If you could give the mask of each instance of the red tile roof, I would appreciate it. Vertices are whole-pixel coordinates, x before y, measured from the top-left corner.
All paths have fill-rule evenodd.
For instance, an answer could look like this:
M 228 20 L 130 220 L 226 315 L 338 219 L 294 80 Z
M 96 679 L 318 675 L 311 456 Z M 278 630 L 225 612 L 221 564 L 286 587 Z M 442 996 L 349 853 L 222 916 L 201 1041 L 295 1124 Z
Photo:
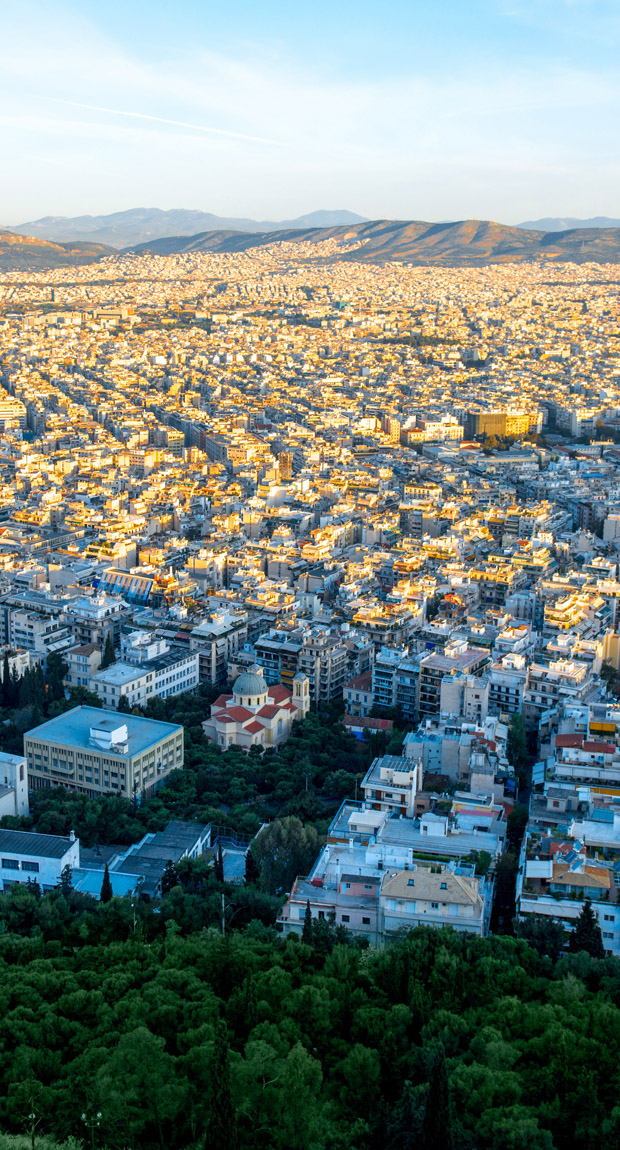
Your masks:
M 211 706 L 218 707 L 225 707 L 228 701 L 233 698 L 232 694 L 221 694 L 214 702 Z
M 369 717 L 353 716 L 345 713 L 343 722 L 345 726 L 366 728 L 368 729 L 382 731 L 392 730 L 394 725 L 392 720 Z
M 372 686 L 372 672 L 369 671 L 351 679 L 345 685 L 345 689 L 349 688 L 361 690 L 370 690 Z
M 263 725 L 256 720 L 246 725 L 245 730 L 252 734 L 257 733 L 265 729 Z
M 292 698 L 292 694 L 291 690 L 282 684 L 279 684 L 268 688 L 268 696 L 273 703 L 283 703 Z
M 278 705 L 274 705 L 266 704 L 256 713 L 260 716 L 267 718 L 274 718 L 283 708 Z
M 571 733 L 572 734 L 557 734 L 555 737 L 555 743 L 556 747 L 581 747 L 583 743 L 584 739 L 583 735 Z

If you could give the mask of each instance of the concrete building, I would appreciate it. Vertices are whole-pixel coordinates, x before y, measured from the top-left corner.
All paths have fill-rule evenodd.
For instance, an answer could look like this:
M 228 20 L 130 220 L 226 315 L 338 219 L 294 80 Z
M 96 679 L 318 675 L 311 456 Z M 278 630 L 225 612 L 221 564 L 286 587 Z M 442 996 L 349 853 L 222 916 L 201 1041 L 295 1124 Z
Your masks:
M 79 842 L 74 835 L 68 838 L 59 836 L 0 829 L 0 861 L 2 888 L 7 891 L 15 882 L 24 883 L 37 882 L 43 893 L 53 889 L 59 884 L 64 867 L 79 868 L 80 855 Z
M 70 790 L 84 791 L 91 797 L 107 793 L 118 793 L 129 799 L 136 794 L 151 797 L 171 772 L 183 766 L 184 734 L 181 726 L 108 710 L 82 706 L 74 709 L 26 732 L 24 739 L 24 752 L 27 760 L 29 781 L 32 788 L 61 785 Z
M 27 762 L 25 757 L 11 754 L 4 752 L 0 752 L 0 818 L 6 815 L 15 816 L 29 815 Z

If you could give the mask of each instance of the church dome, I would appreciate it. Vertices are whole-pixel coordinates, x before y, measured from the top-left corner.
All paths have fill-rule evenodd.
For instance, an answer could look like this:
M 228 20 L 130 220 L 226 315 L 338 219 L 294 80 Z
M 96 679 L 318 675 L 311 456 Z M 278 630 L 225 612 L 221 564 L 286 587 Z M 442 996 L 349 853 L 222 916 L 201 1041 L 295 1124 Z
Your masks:
M 233 693 L 235 697 L 243 696 L 252 697 L 266 695 L 268 690 L 266 682 L 260 673 L 249 671 L 239 675 L 235 681 L 233 687 Z

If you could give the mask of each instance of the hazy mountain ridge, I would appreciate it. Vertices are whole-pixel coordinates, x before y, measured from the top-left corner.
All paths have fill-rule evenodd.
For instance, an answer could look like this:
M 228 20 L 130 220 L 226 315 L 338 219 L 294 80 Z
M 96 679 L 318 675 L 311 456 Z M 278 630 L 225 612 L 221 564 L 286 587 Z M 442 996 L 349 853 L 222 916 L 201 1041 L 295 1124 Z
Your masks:
M 588 228 L 620 228 L 620 219 L 601 216 L 587 219 L 552 217 L 544 218 L 534 221 L 528 221 L 515 226 L 523 229 L 531 229 L 545 232 L 562 231 Z
M 249 234 L 236 231 L 210 231 L 190 237 L 170 237 L 131 248 L 136 252 L 151 252 L 159 255 L 201 251 L 236 252 L 280 242 L 304 241 L 317 245 L 327 240 L 340 240 L 343 246 L 341 253 L 330 251 L 327 259 L 378 263 L 399 260 L 419 265 L 452 266 L 478 266 L 490 263 L 513 262 L 543 258 L 566 262 L 620 262 L 620 229 L 580 229 L 547 233 L 499 224 L 493 221 L 469 220 L 438 224 L 425 221 L 400 221 L 380 220 L 342 227 L 285 230 Z
M 294 228 L 342 226 L 364 222 L 364 217 L 345 210 L 321 210 L 303 215 L 295 219 L 277 222 L 252 220 L 248 218 L 227 218 L 197 210 L 175 209 L 138 208 L 104 215 L 87 215 L 75 217 L 48 216 L 14 226 L 10 230 L 16 233 L 58 243 L 79 241 L 104 243 L 120 250 L 139 244 L 172 236 L 189 236 L 208 231 L 264 232 Z
M 546 232 L 509 226 L 490 221 L 470 220 L 443 223 L 380 220 L 327 228 L 307 227 L 250 233 L 232 229 L 203 231 L 191 236 L 168 236 L 125 248 L 124 253 L 169 255 L 190 252 L 240 252 L 277 243 L 304 242 L 318 249 L 309 258 L 318 262 L 350 261 L 372 263 L 400 261 L 419 266 L 459 267 L 538 260 L 581 263 L 585 262 L 620 263 L 620 229 L 585 228 Z M 120 254 L 117 249 L 91 240 L 87 242 L 55 243 L 0 229 L 0 271 L 21 268 L 47 268 L 90 263 L 107 256 Z M 320 247 L 326 241 L 332 241 L 328 247 Z

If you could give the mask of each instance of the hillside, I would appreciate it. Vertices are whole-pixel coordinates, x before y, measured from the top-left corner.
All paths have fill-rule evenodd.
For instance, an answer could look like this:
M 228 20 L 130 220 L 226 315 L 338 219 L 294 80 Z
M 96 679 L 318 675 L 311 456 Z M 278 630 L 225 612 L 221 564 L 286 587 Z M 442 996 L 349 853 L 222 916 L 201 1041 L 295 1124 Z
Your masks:
M 434 224 L 422 221 L 383 221 L 366 222 L 344 227 L 296 229 L 248 234 L 237 231 L 209 231 L 189 237 L 170 237 L 137 246 L 131 250 L 163 255 L 199 251 L 235 252 L 276 243 L 307 242 L 317 247 L 316 257 L 378 263 L 398 260 L 418 265 L 451 266 L 471 266 L 545 258 L 563 262 L 620 262 L 620 229 L 600 229 L 588 228 L 546 233 L 484 221 L 471 220 Z M 329 250 L 322 253 L 319 247 L 330 240 Z
M 203 211 L 179 209 L 165 211 L 154 208 L 138 208 L 104 215 L 87 215 L 76 217 L 49 216 L 17 225 L 10 230 L 22 235 L 32 236 L 57 243 L 71 243 L 76 241 L 97 242 L 119 249 L 172 236 L 193 236 L 200 232 L 220 230 L 247 232 L 265 232 L 289 228 L 330 227 L 360 223 L 365 218 L 345 210 L 327 211 L 321 210 L 280 222 L 258 221 L 246 218 L 225 218 Z
M 49 269 L 58 267 L 90 264 L 117 252 L 105 245 L 93 242 L 64 244 L 51 243 L 31 236 L 21 236 L 9 231 L 0 229 L 0 271 L 9 271 L 23 269 Z

